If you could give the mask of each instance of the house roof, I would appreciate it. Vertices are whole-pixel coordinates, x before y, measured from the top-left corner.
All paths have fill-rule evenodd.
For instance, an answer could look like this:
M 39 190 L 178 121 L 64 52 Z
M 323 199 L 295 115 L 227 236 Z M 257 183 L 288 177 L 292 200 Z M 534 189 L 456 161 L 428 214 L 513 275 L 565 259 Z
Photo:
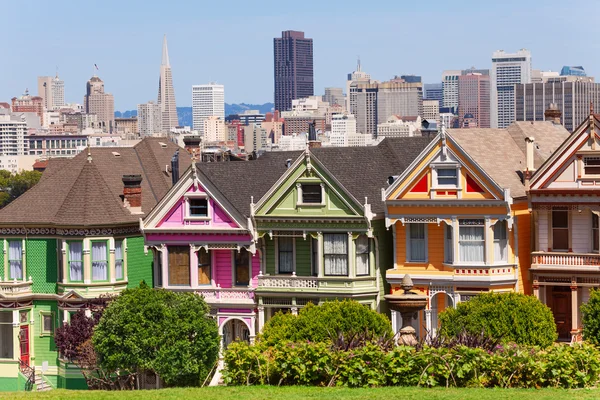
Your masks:
M 88 161 L 88 152 L 84 151 L 72 159 L 51 160 L 39 183 L 0 211 L 0 221 L 6 225 L 27 224 L 39 224 L 61 226 L 98 226 L 135 223 L 143 215 L 130 213 L 123 205 L 122 197 L 123 189 L 122 175 L 139 173 L 142 177 L 142 211 L 147 214 L 171 187 L 171 175 L 167 168 L 174 153 L 179 147 L 163 138 L 146 138 L 134 147 L 90 148 L 91 161 Z M 181 172 L 187 169 L 192 162 L 183 150 L 179 158 Z
M 534 122 L 528 121 L 514 121 L 507 129 L 514 141 L 525 155 L 526 149 L 525 137 L 532 137 L 535 139 L 534 146 L 534 167 L 539 168 L 558 148 L 571 134 L 560 124 L 549 121 L 538 121 Z

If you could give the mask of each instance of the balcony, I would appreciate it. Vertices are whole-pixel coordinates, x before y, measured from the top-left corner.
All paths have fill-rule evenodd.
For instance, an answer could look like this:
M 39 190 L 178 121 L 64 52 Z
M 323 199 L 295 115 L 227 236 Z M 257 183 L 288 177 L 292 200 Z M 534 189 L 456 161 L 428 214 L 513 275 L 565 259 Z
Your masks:
M 543 252 L 532 252 L 532 269 L 544 269 L 555 270 L 565 268 L 570 270 L 577 269 L 592 271 L 600 271 L 600 254 L 580 253 Z
M 27 281 L 0 281 L 0 297 L 16 297 L 32 293 L 31 286 L 32 288 L 32 280 L 30 279 Z
M 376 278 L 369 276 L 363 276 L 351 278 L 344 276 L 336 276 L 318 277 L 306 276 L 284 275 L 263 275 L 258 277 L 258 286 L 257 291 L 266 292 L 291 292 L 296 293 L 300 292 L 311 293 L 325 293 L 327 292 L 345 294 L 357 294 L 368 293 L 377 291 Z
M 253 290 L 249 289 L 223 288 L 219 287 L 214 288 L 205 288 L 195 289 L 193 293 L 203 296 L 208 304 L 254 304 L 254 294 Z

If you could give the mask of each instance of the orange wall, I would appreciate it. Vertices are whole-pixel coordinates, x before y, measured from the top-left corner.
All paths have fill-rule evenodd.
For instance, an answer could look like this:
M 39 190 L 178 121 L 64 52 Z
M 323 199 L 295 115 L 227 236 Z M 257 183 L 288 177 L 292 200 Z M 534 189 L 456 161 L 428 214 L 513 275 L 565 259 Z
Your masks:
M 519 264 L 519 274 L 518 278 L 519 282 L 519 290 L 527 294 L 532 294 L 532 290 L 530 278 L 531 256 L 531 215 L 527 207 L 527 202 L 513 203 L 513 211 L 516 217 L 518 240 L 518 250 L 519 254 L 518 258 Z
M 406 251 L 406 234 L 408 226 L 403 226 L 401 222 L 396 222 L 396 263 L 400 269 L 408 269 L 426 271 L 451 271 L 442 266 L 444 258 L 444 224 L 440 223 L 439 227 L 436 223 L 427 224 L 428 250 L 428 263 L 406 263 L 407 258 Z

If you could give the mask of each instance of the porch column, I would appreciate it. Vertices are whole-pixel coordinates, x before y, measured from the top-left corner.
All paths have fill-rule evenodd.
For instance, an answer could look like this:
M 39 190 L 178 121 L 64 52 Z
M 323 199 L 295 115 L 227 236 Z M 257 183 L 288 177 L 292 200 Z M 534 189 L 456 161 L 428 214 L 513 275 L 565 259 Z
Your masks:
M 91 255 L 90 253 L 91 243 L 89 239 L 83 239 L 83 247 L 82 251 L 83 259 L 83 273 L 84 283 L 88 284 L 91 283 Z
M 13 359 L 19 360 L 21 355 L 20 351 L 19 330 L 20 330 L 19 315 L 19 310 L 12 310 L 13 324 Z
M 191 288 L 197 288 L 199 280 L 198 263 L 198 252 L 200 248 L 195 246 L 194 244 L 190 243 L 190 270 Z M 250 263 L 252 262 L 250 258 Z
M 391 310 L 391 319 L 392 329 L 394 334 L 398 331 L 397 320 L 397 311 L 393 310 Z
M 259 323 L 258 332 L 261 332 L 265 323 L 265 310 L 264 306 L 259 306 L 258 309 L 258 315 Z
M 324 272 L 323 251 L 323 234 L 320 232 L 317 233 L 318 250 L 317 254 L 318 262 L 318 277 L 322 277 L 324 276 Z
M 291 314 L 294 315 L 298 315 L 298 308 L 296 306 L 292 306 L 294 307 L 291 307 Z
M 572 326 L 571 330 L 572 334 L 578 331 L 579 327 L 578 318 L 578 292 L 576 282 L 572 282 L 571 289 L 571 293 L 572 299 L 571 301 L 572 305 L 572 309 L 571 311 L 572 315 L 571 320 L 572 318 Z
M 428 309 L 424 310 L 426 325 L 427 334 L 430 335 L 432 331 L 432 322 L 431 309 Z
M 109 278 L 111 283 L 116 283 L 116 279 L 115 252 L 115 242 L 114 237 L 110 237 L 108 242 L 109 250 Z
M 540 296 L 540 290 L 539 284 L 537 280 L 534 280 L 532 287 L 533 289 L 533 294 L 537 299 L 541 301 Z
M 160 257 L 162 257 L 161 270 L 162 268 L 161 274 L 162 272 L 162 287 L 164 288 L 168 286 L 169 285 L 168 276 L 168 253 L 166 244 L 162 243 L 160 247 Z

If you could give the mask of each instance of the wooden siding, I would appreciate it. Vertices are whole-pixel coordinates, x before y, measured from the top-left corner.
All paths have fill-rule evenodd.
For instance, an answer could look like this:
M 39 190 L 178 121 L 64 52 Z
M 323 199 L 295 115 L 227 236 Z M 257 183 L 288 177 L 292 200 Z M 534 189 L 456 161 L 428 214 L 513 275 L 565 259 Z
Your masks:
M 407 262 L 407 252 L 406 233 L 409 225 L 403 226 L 400 222 L 396 222 L 396 263 L 400 268 L 404 268 L 431 271 L 446 271 L 442 265 L 444 258 L 444 224 L 427 224 L 427 247 L 428 259 L 426 263 L 419 263 Z
M 215 267 L 216 274 L 215 279 L 215 283 L 220 285 L 223 288 L 232 288 L 232 278 L 233 274 L 232 267 L 232 252 L 229 250 L 215 250 L 215 255 L 214 259 L 216 264 Z
M 581 213 L 576 210 L 570 211 L 571 223 L 570 221 L 571 233 L 571 248 L 574 253 L 592 253 L 592 243 L 591 239 L 592 229 L 592 212 L 584 208 Z
M 296 238 L 295 242 L 296 248 L 296 274 L 299 276 L 311 276 L 311 249 L 310 242 L 311 238 L 307 236 L 306 241 L 302 238 Z
M 528 210 L 528 206 L 526 202 L 520 202 L 513 205 L 513 209 L 517 231 L 518 247 L 518 281 L 519 291 L 528 294 L 532 294 L 531 282 L 530 280 L 531 254 L 531 216 Z
M 548 233 L 549 231 L 549 220 L 548 216 L 549 212 L 545 210 L 540 210 L 538 213 L 538 224 L 537 222 L 538 228 L 537 232 L 538 238 L 538 246 L 537 250 L 542 251 L 547 251 L 549 247 Z
M 265 257 L 266 261 L 266 270 L 265 268 L 266 274 L 272 275 L 276 274 L 275 263 L 275 241 L 266 236 L 262 239 L 267 243 L 265 245 L 266 253 Z

